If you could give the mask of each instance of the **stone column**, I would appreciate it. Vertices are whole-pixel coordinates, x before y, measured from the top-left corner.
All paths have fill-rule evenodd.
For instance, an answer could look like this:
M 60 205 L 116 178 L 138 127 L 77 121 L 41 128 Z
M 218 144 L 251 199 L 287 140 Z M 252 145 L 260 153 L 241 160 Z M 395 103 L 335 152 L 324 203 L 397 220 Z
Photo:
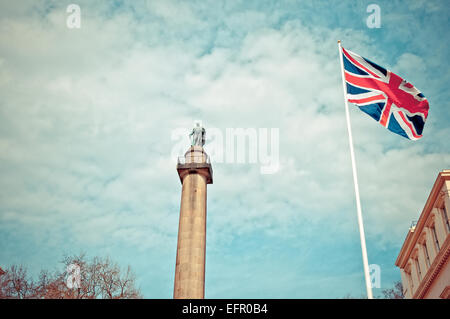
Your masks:
M 414 259 L 411 259 L 411 274 L 413 285 L 413 291 L 410 293 L 413 295 L 419 286 L 421 279 L 419 276 L 417 266 Z
M 446 189 L 445 188 L 444 201 L 444 205 L 443 209 L 445 209 L 448 217 L 450 218 L 450 199 L 449 194 L 450 196 L 450 190 Z
M 446 238 L 446 225 L 444 224 L 444 220 L 441 214 L 442 214 L 440 210 L 436 208 L 432 208 L 432 212 L 434 215 L 435 229 L 438 239 L 441 248 Z
M 429 250 L 430 258 L 431 263 L 433 263 L 435 257 L 437 256 L 438 252 L 436 248 L 436 246 L 433 234 L 431 228 L 427 227 L 425 227 L 426 239 L 427 246 Z
M 174 299 L 204 299 L 205 271 L 206 231 L 206 224 L 207 184 L 212 184 L 212 168 L 207 155 L 201 146 L 192 146 L 186 153 L 184 157 L 177 163 L 177 169 L 182 186 L 177 251 L 174 287 Z
M 418 252 L 418 262 L 421 269 L 422 274 L 422 278 L 424 278 L 427 272 L 429 267 L 427 263 L 426 252 L 424 251 L 425 249 L 426 248 L 422 245 L 424 244 L 419 243 Z
M 408 275 L 404 269 L 400 269 L 402 282 L 403 290 L 404 295 L 405 293 L 405 298 L 407 299 L 411 299 L 412 297 L 412 291 L 411 293 L 412 288 L 412 284 L 410 281 L 410 275 Z

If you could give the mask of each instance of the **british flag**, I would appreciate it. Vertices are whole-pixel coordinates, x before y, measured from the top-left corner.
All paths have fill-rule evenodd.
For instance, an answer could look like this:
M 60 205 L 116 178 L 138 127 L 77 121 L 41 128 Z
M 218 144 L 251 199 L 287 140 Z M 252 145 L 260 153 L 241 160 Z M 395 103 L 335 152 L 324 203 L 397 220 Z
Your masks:
M 376 120 L 382 125 L 391 131 L 412 140 L 416 140 L 422 137 L 423 128 L 428 115 L 429 105 L 425 96 L 410 83 L 393 73 L 363 57 L 342 48 L 347 97 L 348 101 L 357 105 L 361 110 L 369 115 Z

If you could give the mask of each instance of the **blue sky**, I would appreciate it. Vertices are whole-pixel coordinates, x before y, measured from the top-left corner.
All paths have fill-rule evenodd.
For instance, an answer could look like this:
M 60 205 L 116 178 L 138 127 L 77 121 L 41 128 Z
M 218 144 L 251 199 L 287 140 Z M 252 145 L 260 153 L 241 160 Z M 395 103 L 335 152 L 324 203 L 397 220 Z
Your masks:
M 81 7 L 81 29 L 66 28 L 66 8 L 71 1 L 0 1 L 0 265 L 25 264 L 33 275 L 43 268 L 56 269 L 64 253 L 86 252 L 89 256 L 110 256 L 124 267 L 129 264 L 135 270 L 141 290 L 146 298 L 172 298 L 181 186 L 170 154 L 175 142 L 170 137 L 175 129 L 192 127 L 199 118 L 207 128 L 280 128 L 280 171 L 262 176 L 256 164 L 214 163 L 214 184 L 208 187 L 206 298 L 338 298 L 350 294 L 358 297 L 365 292 L 336 40 L 343 40 L 343 46 L 395 72 L 415 85 L 428 99 L 431 107 L 422 140 L 412 142 L 393 134 L 351 105 L 351 114 L 369 260 L 381 267 L 381 289 L 374 289 L 375 296 L 401 278 L 394 263 L 411 221 L 418 218 L 438 172 L 450 167 L 448 68 L 449 48 L 447 39 L 449 10 L 446 1 L 223 1 L 73 1 Z M 376 3 L 381 7 L 381 29 L 367 28 L 367 4 Z

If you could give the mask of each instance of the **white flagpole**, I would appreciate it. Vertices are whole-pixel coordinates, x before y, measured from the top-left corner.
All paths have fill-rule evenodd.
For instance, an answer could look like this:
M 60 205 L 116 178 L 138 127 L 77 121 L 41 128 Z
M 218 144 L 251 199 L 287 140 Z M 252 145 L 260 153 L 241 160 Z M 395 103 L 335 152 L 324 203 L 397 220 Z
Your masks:
M 363 262 L 365 279 L 367 293 L 368 299 L 373 299 L 371 283 L 369 271 L 369 267 L 367 253 L 364 231 L 360 200 L 358 183 L 357 179 L 357 175 L 354 152 L 350 120 L 346 86 L 344 68 L 342 52 L 341 42 L 339 39 L 338 43 L 340 60 L 342 75 L 342 80 L 344 93 L 345 109 L 348 132 L 351 160 L 353 173 L 353 177 L 357 209 L 358 222 L 359 228 Z

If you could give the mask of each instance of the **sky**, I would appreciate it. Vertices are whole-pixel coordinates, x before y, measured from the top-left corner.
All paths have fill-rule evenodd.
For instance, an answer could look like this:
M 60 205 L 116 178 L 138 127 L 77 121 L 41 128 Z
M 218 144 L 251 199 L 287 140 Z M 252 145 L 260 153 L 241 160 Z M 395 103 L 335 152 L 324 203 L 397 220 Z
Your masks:
M 365 288 L 337 42 L 340 38 L 344 47 L 365 57 L 407 79 L 426 96 L 431 107 L 422 138 L 413 142 L 388 131 L 350 103 L 350 112 L 369 263 L 381 266 L 381 287 L 373 289 L 376 296 L 400 279 L 399 269 L 394 264 L 412 221 L 419 217 L 439 171 L 450 168 L 450 137 L 449 80 L 449 8 L 446 1 L 144 1 L 100 1 L 0 0 L 0 268 L 22 263 L 34 277 L 43 269 L 62 269 L 62 255 L 84 252 L 89 256 L 109 256 L 125 268 L 129 264 L 136 274 L 138 284 L 145 298 L 172 298 L 181 189 L 173 153 L 177 144 L 189 148 L 188 132 L 199 119 L 206 129 L 206 152 L 214 145 L 207 133 L 219 130 L 225 134 L 227 128 L 279 129 L 279 169 L 271 174 L 262 174 L 258 163 L 233 163 L 213 161 L 214 184 L 208 186 L 208 200 L 205 297 L 210 298 L 341 298 L 347 295 L 364 296 Z M 67 5 L 77 3 L 81 10 L 81 28 L 67 27 Z M 367 5 L 376 3 L 381 9 L 381 28 L 367 27 Z M 184 139 L 174 141 L 174 132 L 186 131 Z

